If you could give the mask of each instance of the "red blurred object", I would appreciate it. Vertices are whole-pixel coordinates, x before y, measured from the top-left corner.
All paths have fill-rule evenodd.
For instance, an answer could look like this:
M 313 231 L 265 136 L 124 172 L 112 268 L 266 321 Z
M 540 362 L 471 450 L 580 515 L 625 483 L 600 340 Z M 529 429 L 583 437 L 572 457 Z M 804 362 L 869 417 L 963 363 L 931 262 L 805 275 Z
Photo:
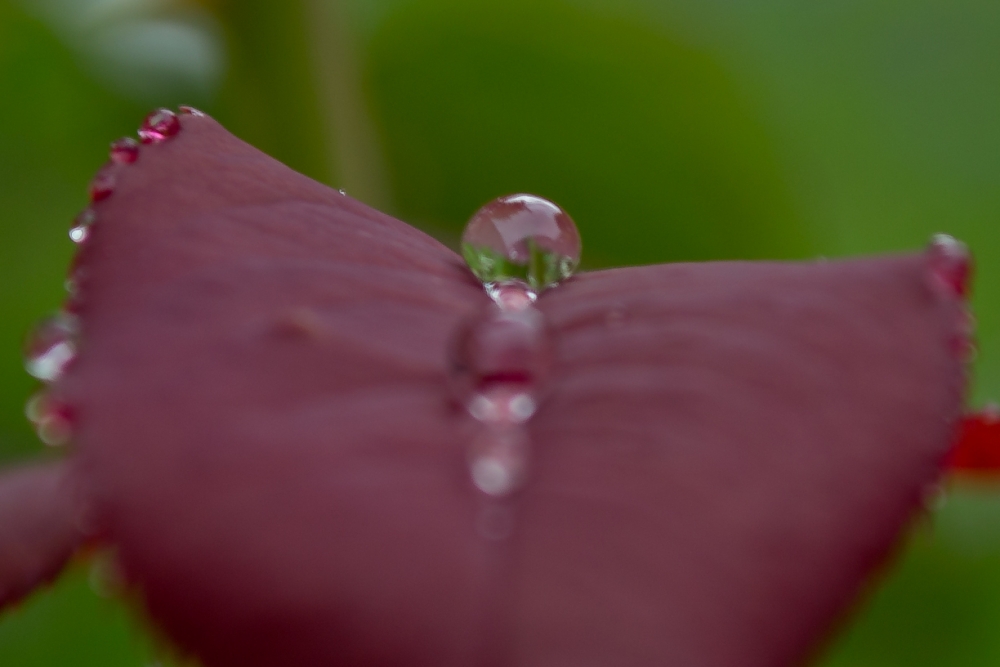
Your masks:
M 960 425 L 956 442 L 949 459 L 949 466 L 952 470 L 1000 473 L 1000 407 L 994 404 L 964 417 Z

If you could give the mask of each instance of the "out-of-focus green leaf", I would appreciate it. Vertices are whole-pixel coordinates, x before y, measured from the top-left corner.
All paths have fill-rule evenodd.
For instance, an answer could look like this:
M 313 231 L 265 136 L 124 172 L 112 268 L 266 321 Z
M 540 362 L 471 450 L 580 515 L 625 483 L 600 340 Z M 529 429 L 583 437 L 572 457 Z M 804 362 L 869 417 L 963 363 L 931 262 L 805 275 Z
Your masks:
M 803 256 L 811 248 L 796 218 L 768 136 L 723 68 L 711 55 L 682 45 L 664 30 L 552 0 L 491 0 L 472 3 L 455 0 L 424 0 L 404 5 L 385 19 L 369 48 L 369 87 L 384 139 L 398 205 L 405 217 L 457 230 L 479 205 L 499 195 L 522 191 L 544 195 L 566 208 L 581 227 L 586 257 L 599 262 L 632 263 L 687 259 Z

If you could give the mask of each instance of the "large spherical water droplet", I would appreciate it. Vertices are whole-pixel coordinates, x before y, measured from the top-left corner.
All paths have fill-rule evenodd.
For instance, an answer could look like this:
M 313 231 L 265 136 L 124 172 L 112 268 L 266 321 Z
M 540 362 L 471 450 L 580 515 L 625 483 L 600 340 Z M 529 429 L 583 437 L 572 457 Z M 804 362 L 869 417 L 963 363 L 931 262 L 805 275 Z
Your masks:
M 937 234 L 932 237 L 926 252 L 930 283 L 932 288 L 939 293 L 947 296 L 964 298 L 968 295 L 970 278 L 972 273 L 972 259 L 966 244 L 946 234 Z
M 90 229 L 93 224 L 96 220 L 96 214 L 93 209 L 87 208 L 75 218 L 72 226 L 69 231 L 69 236 L 72 241 L 78 244 L 83 243 L 89 235 Z
M 129 137 L 124 137 L 113 142 L 110 146 L 109 154 L 111 161 L 117 164 L 124 165 L 132 164 L 138 159 L 140 146 L 137 141 Z
M 147 116 L 138 132 L 143 143 L 148 144 L 162 142 L 177 134 L 181 128 L 180 122 L 176 115 L 168 109 L 160 108 L 151 113 Z
M 524 482 L 527 471 L 528 452 L 527 435 L 522 428 L 486 428 L 474 440 L 470 448 L 468 461 L 470 477 L 477 489 L 490 496 L 497 497 L 506 496 L 518 489 Z
M 25 366 L 28 373 L 42 381 L 51 382 L 57 380 L 75 357 L 77 348 L 76 340 L 78 329 L 75 317 L 65 313 L 61 313 L 40 322 L 29 335 L 25 344 Z
M 550 201 L 533 195 L 519 194 L 498 198 L 479 209 L 469 221 L 462 235 L 462 251 L 469 268 L 485 284 L 522 280 L 535 290 L 540 291 L 553 286 L 572 275 L 579 263 L 581 251 L 580 237 L 574 222 L 563 210 Z
M 464 403 L 495 386 L 508 386 L 522 392 L 535 392 L 547 379 L 551 365 L 551 343 L 542 315 L 533 308 L 522 310 L 503 310 L 493 305 L 464 322 L 460 328 L 452 349 L 451 367 L 453 384 L 457 396 Z

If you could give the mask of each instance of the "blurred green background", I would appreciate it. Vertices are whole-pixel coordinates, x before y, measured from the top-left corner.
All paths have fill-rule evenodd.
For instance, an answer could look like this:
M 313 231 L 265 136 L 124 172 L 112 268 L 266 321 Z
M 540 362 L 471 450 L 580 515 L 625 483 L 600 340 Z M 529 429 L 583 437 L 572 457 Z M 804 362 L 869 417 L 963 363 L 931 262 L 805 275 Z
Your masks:
M 579 222 L 588 266 L 715 258 L 808 258 L 918 249 L 933 232 L 946 231 L 968 242 L 979 260 L 976 293 L 980 347 L 972 405 L 1000 395 L 1000 3 L 995 0 L 300 0 L 0 0 L 0 462 L 43 454 L 21 411 L 34 384 L 21 369 L 20 341 L 33 320 L 61 304 L 64 270 L 74 249 L 65 232 L 110 141 L 133 130 L 152 106 L 202 106 L 241 137 L 310 175 L 450 240 L 478 205 L 501 194 L 528 190 L 560 202 Z M 897 563 L 817 664 L 840 667 L 1000 665 L 1000 492 L 992 484 L 955 483 L 942 505 L 916 526 Z M 57 666 L 133 667 L 166 662 L 127 607 L 101 594 L 83 561 L 54 586 L 0 617 L 0 666 Z

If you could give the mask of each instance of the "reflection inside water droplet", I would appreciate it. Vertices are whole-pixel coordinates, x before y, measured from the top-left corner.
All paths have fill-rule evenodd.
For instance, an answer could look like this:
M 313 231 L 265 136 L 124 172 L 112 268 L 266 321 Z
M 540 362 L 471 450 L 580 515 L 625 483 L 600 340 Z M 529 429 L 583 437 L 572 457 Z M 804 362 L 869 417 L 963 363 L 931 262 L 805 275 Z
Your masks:
M 113 142 L 110 147 L 110 158 L 115 164 L 126 165 L 134 163 L 139 158 L 139 144 L 136 140 L 129 137 L 124 137 Z
M 499 198 L 485 205 L 471 217 L 462 235 L 462 253 L 470 269 L 484 284 L 499 283 L 515 280 L 522 281 L 536 291 L 552 287 L 573 274 L 580 260 L 581 244 L 576 225 L 566 213 L 552 202 L 533 195 L 519 194 Z
M 156 110 L 147 116 L 138 132 L 143 143 L 148 144 L 160 143 L 176 135 L 181 129 L 180 121 L 174 113 L 168 109 L 161 108 Z

